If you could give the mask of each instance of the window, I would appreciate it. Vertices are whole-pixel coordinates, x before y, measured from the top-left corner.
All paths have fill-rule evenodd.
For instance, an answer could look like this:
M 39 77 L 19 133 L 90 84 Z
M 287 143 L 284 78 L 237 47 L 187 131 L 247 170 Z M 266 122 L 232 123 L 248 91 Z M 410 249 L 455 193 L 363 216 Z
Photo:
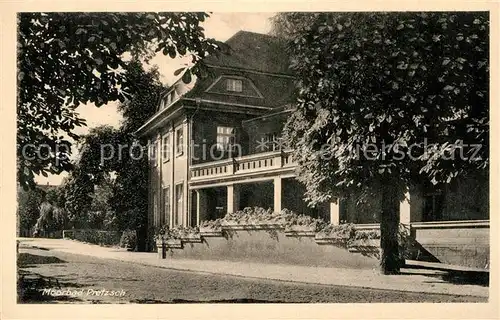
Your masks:
M 175 90 L 170 92 L 169 92 L 166 97 L 165 100 L 165 106 L 168 106 L 174 102 L 175 96 Z
M 178 128 L 176 131 L 176 155 L 182 155 L 184 150 L 183 133 L 183 128 Z
M 443 220 L 444 194 L 441 190 L 432 190 L 432 191 L 424 193 L 423 202 L 423 221 L 439 221 Z
M 229 150 L 235 143 L 235 129 L 232 127 L 217 126 L 217 149 L 218 151 L 222 151 Z
M 157 166 L 158 154 L 157 145 L 157 141 L 152 141 L 150 145 L 150 159 L 151 163 L 155 166 Z
M 170 136 L 168 133 L 163 137 L 162 142 L 162 157 L 163 161 L 168 161 L 170 158 Z
M 162 215 L 163 219 L 162 224 L 167 225 L 169 225 L 170 211 L 170 186 L 169 188 L 168 186 L 163 188 L 163 211 Z
M 153 204 L 152 202 L 153 209 L 152 207 L 154 221 L 155 221 L 157 226 L 161 225 L 160 224 L 158 213 L 158 209 L 157 205 L 158 205 L 157 199 L 157 195 L 156 191 L 153 191 Z
M 181 183 L 182 184 L 177 184 L 175 187 L 176 211 L 174 217 L 174 225 L 179 225 L 182 220 L 183 210 L 183 184 Z
M 174 90 L 170 91 L 161 101 L 160 106 L 160 110 L 161 110 L 167 107 L 173 103 L 176 99 L 177 97 L 177 93 L 174 88 Z
M 444 217 L 443 216 L 444 203 L 446 191 L 446 187 L 439 185 L 435 185 L 428 180 L 424 180 L 421 186 L 422 190 L 422 222 L 435 221 L 442 221 Z
M 269 146 L 269 149 L 273 151 L 277 151 L 281 150 L 282 146 L 282 139 L 278 133 L 274 132 L 270 133 L 266 133 L 264 137 L 264 141 L 266 141 L 268 146 Z
M 242 92 L 242 80 L 236 79 L 227 79 L 226 83 L 226 87 L 227 91 L 238 92 Z

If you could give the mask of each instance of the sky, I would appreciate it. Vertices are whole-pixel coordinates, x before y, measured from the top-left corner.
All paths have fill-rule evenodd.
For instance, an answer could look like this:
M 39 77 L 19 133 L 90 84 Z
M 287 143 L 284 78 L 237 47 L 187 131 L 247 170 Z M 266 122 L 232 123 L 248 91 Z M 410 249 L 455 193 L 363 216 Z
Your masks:
M 275 14 L 271 12 L 264 12 L 260 13 L 256 12 L 246 13 L 224 12 L 214 12 L 203 24 L 206 37 L 214 38 L 221 41 L 225 41 L 237 32 L 241 30 L 250 31 L 260 33 L 268 33 L 271 29 L 270 18 Z M 93 105 L 83 105 L 77 108 L 77 110 L 82 118 L 86 119 L 87 123 L 86 127 L 76 128 L 75 133 L 80 134 L 85 134 L 92 128 L 102 125 L 110 125 L 115 127 L 119 127 L 122 117 L 117 108 L 117 103 L 111 103 L 98 108 Z M 147 69 L 154 65 L 158 65 L 160 74 L 160 80 L 166 85 L 171 84 L 178 78 L 173 75 L 174 71 L 182 67 L 185 60 L 181 58 L 172 59 L 160 53 L 150 61 L 150 66 L 146 66 Z M 40 184 L 47 184 L 56 185 L 61 183 L 63 178 L 67 176 L 67 172 L 59 175 L 50 175 L 47 177 L 40 176 L 36 177 L 36 182 Z

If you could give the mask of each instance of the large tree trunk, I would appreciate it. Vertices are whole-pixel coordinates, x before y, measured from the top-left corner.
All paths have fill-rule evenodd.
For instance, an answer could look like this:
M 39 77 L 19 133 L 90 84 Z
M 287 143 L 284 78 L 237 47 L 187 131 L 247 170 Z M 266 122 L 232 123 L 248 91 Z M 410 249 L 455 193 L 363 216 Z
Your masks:
M 380 220 L 380 225 L 381 237 L 380 241 L 381 251 L 381 272 L 384 274 L 397 274 L 400 270 L 401 262 L 399 254 L 398 239 L 397 235 L 400 221 L 399 210 L 399 191 L 396 183 L 387 180 L 382 186 L 382 210 Z

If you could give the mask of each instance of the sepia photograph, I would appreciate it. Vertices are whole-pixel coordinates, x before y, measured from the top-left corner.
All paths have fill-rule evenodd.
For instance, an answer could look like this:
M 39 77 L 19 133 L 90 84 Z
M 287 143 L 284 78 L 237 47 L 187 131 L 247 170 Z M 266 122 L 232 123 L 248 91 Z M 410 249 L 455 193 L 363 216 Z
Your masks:
M 490 299 L 490 40 L 491 18 L 488 10 L 338 11 L 229 12 L 225 11 L 77 11 L 73 12 L 35 11 L 16 12 L 16 201 L 16 305 L 155 304 L 247 304 L 488 303 Z

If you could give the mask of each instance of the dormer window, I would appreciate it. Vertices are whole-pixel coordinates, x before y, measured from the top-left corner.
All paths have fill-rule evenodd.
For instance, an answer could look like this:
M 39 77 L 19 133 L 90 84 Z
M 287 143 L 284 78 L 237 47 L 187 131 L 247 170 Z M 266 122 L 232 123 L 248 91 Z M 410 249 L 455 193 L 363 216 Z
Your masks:
M 242 92 L 242 80 L 240 79 L 227 79 L 226 82 L 226 87 L 227 91 L 236 92 Z
M 177 98 L 178 97 L 176 92 L 175 89 L 171 91 L 162 99 L 162 100 L 160 104 L 160 110 L 161 110 L 171 105 Z
M 170 101 L 171 103 L 175 101 L 177 97 L 176 91 L 174 89 L 171 93 L 170 91 L 169 97 L 170 95 Z

